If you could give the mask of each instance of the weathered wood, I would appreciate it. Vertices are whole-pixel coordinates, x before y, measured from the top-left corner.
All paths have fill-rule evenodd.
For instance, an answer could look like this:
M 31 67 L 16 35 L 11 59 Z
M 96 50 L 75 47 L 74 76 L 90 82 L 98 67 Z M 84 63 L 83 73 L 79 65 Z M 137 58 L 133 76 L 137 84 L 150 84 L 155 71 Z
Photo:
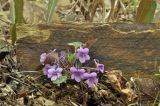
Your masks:
M 89 39 L 96 38 L 97 40 L 93 46 L 92 46 L 90 51 L 92 58 L 96 58 L 100 60 L 100 62 L 105 64 L 107 69 L 119 69 L 129 71 L 145 70 L 150 71 L 157 71 L 160 64 L 160 31 L 159 27 L 155 24 L 105 24 L 107 25 L 95 24 L 56 24 L 52 25 L 44 25 L 30 26 L 32 25 L 20 26 L 18 27 L 18 31 L 17 52 L 17 58 L 20 62 L 24 70 L 34 70 L 39 63 L 39 55 L 43 52 L 51 50 L 55 48 L 64 49 L 66 44 L 70 42 L 79 41 L 83 42 Z

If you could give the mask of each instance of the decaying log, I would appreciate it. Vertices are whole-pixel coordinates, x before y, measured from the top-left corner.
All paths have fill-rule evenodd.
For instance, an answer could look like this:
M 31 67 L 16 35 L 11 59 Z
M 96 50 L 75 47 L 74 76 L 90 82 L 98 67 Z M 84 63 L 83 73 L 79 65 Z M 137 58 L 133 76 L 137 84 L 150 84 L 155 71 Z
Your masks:
M 92 39 L 98 39 L 91 48 L 90 51 L 92 58 L 96 58 L 100 60 L 100 62 L 105 64 L 107 70 L 112 69 L 116 69 L 125 70 L 129 72 L 134 71 L 140 70 L 153 71 L 157 71 L 160 64 L 160 31 L 159 27 L 155 24 L 108 24 L 104 25 L 100 24 L 67 24 L 63 24 L 45 25 L 28 25 L 18 26 L 17 30 L 18 30 L 17 53 L 17 60 L 21 63 L 22 69 L 27 70 L 34 70 L 39 63 L 39 57 L 42 52 L 46 52 L 55 48 L 58 49 L 64 49 L 66 44 L 72 42 L 79 41 L 83 42 Z

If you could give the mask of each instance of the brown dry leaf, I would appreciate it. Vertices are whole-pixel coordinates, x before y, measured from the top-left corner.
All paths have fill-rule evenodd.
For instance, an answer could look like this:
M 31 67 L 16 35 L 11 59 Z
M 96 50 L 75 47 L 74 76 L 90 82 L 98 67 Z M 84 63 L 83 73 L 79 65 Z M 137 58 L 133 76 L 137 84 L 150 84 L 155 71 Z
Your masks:
M 124 93 L 127 97 L 128 101 L 132 101 L 136 99 L 137 97 L 137 96 L 133 90 L 129 88 L 125 88 L 127 89 L 122 89 L 121 92 Z
M 21 98 L 16 99 L 16 101 L 17 105 L 22 106 L 24 105 L 24 98 L 23 97 Z
M 120 94 L 125 95 L 125 99 L 128 101 L 132 101 L 136 99 L 134 98 L 137 98 L 137 96 L 135 92 L 131 88 L 127 86 L 127 80 L 122 76 L 122 72 L 119 70 L 114 70 L 109 72 L 108 71 L 107 75 L 106 75 L 111 84 L 114 89 L 120 93 Z
M 54 106 L 55 104 L 55 102 L 51 100 L 47 99 L 43 97 L 39 97 L 39 98 L 34 100 L 35 106 Z
M 127 81 L 122 75 L 122 72 L 119 70 L 114 70 L 109 72 L 108 71 L 107 75 L 106 75 L 114 89 L 117 89 L 115 90 L 120 91 L 124 88 L 125 88 L 125 85 Z
M 57 52 L 53 51 L 50 53 L 48 53 L 47 57 L 44 63 L 47 64 L 59 63 L 59 57 Z
M 109 92 L 106 90 L 99 90 L 98 93 L 101 97 L 105 96 L 109 96 Z
M 90 21 L 93 21 L 93 19 L 95 15 L 97 9 L 100 8 L 101 10 L 101 15 L 102 17 L 101 22 L 103 19 L 103 23 L 105 19 L 104 20 L 105 16 L 105 11 L 106 13 L 105 8 L 105 4 L 104 0 L 95 0 L 92 2 L 91 3 L 89 7 L 89 11 L 91 15 L 89 16 L 91 16 L 90 19 L 91 17 Z
M 4 95 L 10 95 L 14 94 L 14 92 L 12 88 L 9 86 L 7 85 L 3 88 L 1 88 L 1 93 L 2 91 Z
M 47 9 L 46 10 L 47 6 L 47 3 L 43 2 L 35 1 L 29 1 L 25 0 L 24 3 L 24 17 L 27 23 L 33 24 L 44 23 L 45 22 L 45 18 L 47 17 L 45 17 Z

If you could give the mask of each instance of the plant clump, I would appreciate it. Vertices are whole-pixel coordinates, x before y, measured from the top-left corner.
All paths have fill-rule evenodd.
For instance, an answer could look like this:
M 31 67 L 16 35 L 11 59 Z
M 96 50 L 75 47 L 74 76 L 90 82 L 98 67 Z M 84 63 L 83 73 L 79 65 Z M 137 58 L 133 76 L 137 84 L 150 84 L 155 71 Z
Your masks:
M 67 79 L 71 79 L 74 80 L 79 83 L 80 82 L 87 82 L 85 83 L 89 86 L 87 87 L 92 87 L 98 83 L 98 79 L 97 74 L 101 74 L 104 73 L 104 64 L 99 63 L 97 59 L 94 59 L 95 67 L 85 67 L 85 65 L 90 59 L 89 50 L 90 49 L 86 47 L 80 42 L 74 42 L 68 44 L 74 47 L 74 52 L 68 50 L 66 51 L 60 51 L 60 53 L 57 52 L 56 49 L 55 49 L 49 53 L 42 53 L 40 56 L 40 63 L 44 66 L 43 70 L 44 74 L 45 75 L 54 83 L 58 85 L 59 85 L 62 83 L 66 82 Z

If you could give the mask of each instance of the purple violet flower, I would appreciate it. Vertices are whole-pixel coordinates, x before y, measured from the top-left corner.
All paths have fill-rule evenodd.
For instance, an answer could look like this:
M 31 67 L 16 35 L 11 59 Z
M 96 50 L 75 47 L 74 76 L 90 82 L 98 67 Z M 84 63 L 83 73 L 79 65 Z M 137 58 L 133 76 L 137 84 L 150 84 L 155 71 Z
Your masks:
M 83 69 L 77 69 L 76 67 L 72 67 L 70 68 L 71 74 L 71 79 L 74 79 L 78 82 L 80 82 L 83 77 L 83 75 L 85 72 L 85 70 Z
M 48 75 L 48 71 L 52 66 L 49 64 L 45 64 L 44 69 L 43 67 L 43 71 L 44 75 Z
M 102 72 L 100 73 L 104 73 L 104 64 L 101 64 L 97 63 L 96 66 L 96 70 Z
M 93 85 L 98 83 L 97 74 L 94 72 L 90 73 L 84 73 L 83 75 L 86 80 L 87 83 L 89 87 L 92 87 Z
M 104 73 L 104 64 L 99 64 L 95 58 L 94 61 L 96 65 L 96 70 L 102 72 L 100 73 Z
M 85 63 L 86 60 L 90 60 L 90 56 L 88 55 L 89 51 L 89 49 L 88 48 L 84 48 L 80 47 L 81 48 L 77 49 L 77 57 L 81 63 Z
M 62 71 L 63 69 L 59 67 L 56 68 L 55 64 L 54 66 L 51 66 L 53 67 L 48 70 L 48 78 L 51 78 L 52 82 L 53 81 L 57 80 L 61 75 L 62 77 Z
M 44 63 L 47 57 L 47 53 L 42 53 L 40 56 L 40 62 L 43 66 L 44 64 Z

